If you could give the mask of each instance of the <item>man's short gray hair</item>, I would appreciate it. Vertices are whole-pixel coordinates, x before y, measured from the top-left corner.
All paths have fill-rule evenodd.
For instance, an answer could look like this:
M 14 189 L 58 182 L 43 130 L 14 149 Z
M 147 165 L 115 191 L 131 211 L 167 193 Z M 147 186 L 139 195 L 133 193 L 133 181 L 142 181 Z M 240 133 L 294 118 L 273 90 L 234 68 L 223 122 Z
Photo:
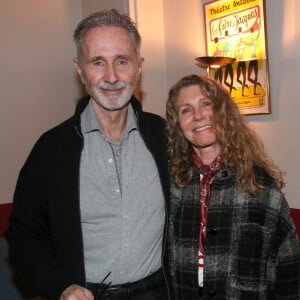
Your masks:
M 87 31 L 93 28 L 105 26 L 113 26 L 120 27 L 126 29 L 129 33 L 134 43 L 136 52 L 139 57 L 139 55 L 141 42 L 141 38 L 135 24 L 128 15 L 119 13 L 116 9 L 109 10 L 105 10 L 91 14 L 86 18 L 80 21 L 76 28 L 73 36 L 77 51 L 77 57 L 80 58 L 81 52 L 81 47 L 85 37 Z

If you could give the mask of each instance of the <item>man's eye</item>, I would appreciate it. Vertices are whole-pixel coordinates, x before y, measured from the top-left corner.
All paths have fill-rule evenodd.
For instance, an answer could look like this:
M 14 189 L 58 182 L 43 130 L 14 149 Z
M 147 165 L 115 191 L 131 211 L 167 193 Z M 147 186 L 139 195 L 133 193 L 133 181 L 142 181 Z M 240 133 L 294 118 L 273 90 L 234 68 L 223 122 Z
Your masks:
M 128 64 L 127 60 L 123 60 L 125 59 L 121 60 L 118 60 L 117 64 L 120 65 L 127 65 Z
M 95 61 L 94 64 L 96 66 L 103 66 L 104 65 L 103 61 Z

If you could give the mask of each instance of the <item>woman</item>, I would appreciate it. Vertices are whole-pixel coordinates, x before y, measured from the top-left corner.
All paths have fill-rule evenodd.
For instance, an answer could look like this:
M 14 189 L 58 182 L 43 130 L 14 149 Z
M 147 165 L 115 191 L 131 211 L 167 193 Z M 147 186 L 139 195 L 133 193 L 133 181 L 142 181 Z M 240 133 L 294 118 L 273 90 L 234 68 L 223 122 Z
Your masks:
M 300 247 L 295 228 L 291 219 L 288 205 L 280 189 L 283 187 L 283 174 L 267 155 L 260 140 L 255 133 L 246 123 L 228 92 L 214 80 L 201 76 L 191 75 L 182 78 L 170 91 L 166 111 L 170 161 L 170 171 L 172 178 L 171 201 L 169 221 L 168 246 L 165 264 L 166 275 L 172 299 L 188 300 L 199 299 L 300 299 Z

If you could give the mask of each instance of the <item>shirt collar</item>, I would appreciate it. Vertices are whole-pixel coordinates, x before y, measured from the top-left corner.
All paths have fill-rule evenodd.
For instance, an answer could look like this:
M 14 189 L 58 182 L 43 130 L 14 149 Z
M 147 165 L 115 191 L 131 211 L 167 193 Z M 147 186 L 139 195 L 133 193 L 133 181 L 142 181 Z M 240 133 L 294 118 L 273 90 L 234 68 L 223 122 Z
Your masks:
M 83 133 L 87 133 L 95 131 L 98 131 L 103 134 L 103 132 L 98 122 L 96 114 L 92 105 L 92 101 L 90 100 L 87 106 L 84 111 L 83 111 L 81 120 L 82 124 L 82 131 Z M 125 131 L 124 130 L 123 136 L 127 135 L 132 131 L 136 129 L 137 129 L 137 121 L 135 113 L 133 108 L 132 107 L 131 102 L 128 107 L 128 113 Z

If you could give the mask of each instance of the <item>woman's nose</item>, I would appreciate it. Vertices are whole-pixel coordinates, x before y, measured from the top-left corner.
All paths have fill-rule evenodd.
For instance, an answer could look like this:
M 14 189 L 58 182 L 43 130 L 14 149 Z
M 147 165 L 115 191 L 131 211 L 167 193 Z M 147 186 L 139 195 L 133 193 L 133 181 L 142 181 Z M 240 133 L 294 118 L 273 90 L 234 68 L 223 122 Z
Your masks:
M 203 109 L 200 107 L 198 108 L 194 111 L 194 121 L 199 121 L 203 119 L 205 119 L 205 114 L 204 116 Z

